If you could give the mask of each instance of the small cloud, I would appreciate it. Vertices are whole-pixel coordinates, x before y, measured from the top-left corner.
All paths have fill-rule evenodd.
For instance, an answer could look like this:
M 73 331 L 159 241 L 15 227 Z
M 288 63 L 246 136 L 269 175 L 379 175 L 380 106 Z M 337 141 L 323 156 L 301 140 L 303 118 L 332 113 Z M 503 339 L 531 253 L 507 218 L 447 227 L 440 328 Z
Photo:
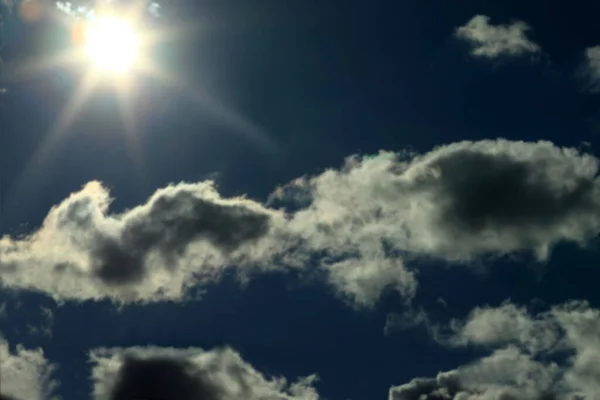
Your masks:
M 27 329 L 30 335 L 46 337 L 46 338 L 51 339 L 52 337 L 52 330 L 54 322 L 54 314 L 51 308 L 41 306 L 40 310 L 42 321 L 41 325 L 36 326 L 29 324 L 27 325 Z
M 585 61 L 583 67 L 584 76 L 585 76 L 588 82 L 588 90 L 593 93 L 597 93 L 600 92 L 600 46 L 596 46 L 594 47 L 590 47 L 585 50 Z
M 459 27 L 454 31 L 457 38 L 465 40 L 471 44 L 472 48 L 471 55 L 478 57 L 494 58 L 504 55 L 514 56 L 518 55 L 539 53 L 541 50 L 539 46 L 527 38 L 526 32 L 531 29 L 527 24 L 521 21 L 517 21 L 506 25 L 493 25 L 489 23 L 490 17 L 482 15 L 476 15 L 463 26 Z
M 418 326 L 423 326 L 429 330 L 431 329 L 431 322 L 427 313 L 423 309 L 415 310 L 413 308 L 409 308 L 408 310 L 402 313 L 391 313 L 387 315 L 384 330 L 384 335 L 389 335 L 396 332 L 414 328 Z

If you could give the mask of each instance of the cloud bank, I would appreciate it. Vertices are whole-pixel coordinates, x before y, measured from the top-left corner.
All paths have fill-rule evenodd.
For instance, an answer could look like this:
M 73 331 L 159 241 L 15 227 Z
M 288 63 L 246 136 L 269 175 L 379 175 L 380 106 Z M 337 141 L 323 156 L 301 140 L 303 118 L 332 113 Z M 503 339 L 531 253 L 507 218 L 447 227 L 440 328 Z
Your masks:
M 539 53 L 541 50 L 539 46 L 528 38 L 526 34 L 531 28 L 526 23 L 519 21 L 504 25 L 496 25 L 490 24 L 490 17 L 483 15 L 476 15 L 463 26 L 458 27 L 455 31 L 455 36 L 470 43 L 472 47 L 471 54 L 476 57 L 495 58 L 504 55 L 512 56 Z
M 244 274 L 267 270 L 318 269 L 341 295 L 357 306 L 372 306 L 388 287 L 410 300 L 419 286 L 411 260 L 430 257 L 449 263 L 466 263 L 491 255 L 501 256 L 515 252 L 532 252 L 541 262 L 549 257 L 553 247 L 564 240 L 584 245 L 600 231 L 600 184 L 598 178 L 598 159 L 575 149 L 557 147 L 549 142 L 519 142 L 500 139 L 448 144 L 421 155 L 402 152 L 382 152 L 373 156 L 349 156 L 340 169 L 329 169 L 318 175 L 302 177 L 276 189 L 265 204 L 242 197 L 222 198 L 212 182 L 174 184 L 156 191 L 145 203 L 119 214 L 109 213 L 110 192 L 98 182 L 92 182 L 51 209 L 39 230 L 24 238 L 5 237 L 0 240 L 0 283 L 11 288 L 42 291 L 60 299 L 91 299 L 110 298 L 117 301 L 183 300 L 190 287 L 217 279 L 228 268 Z
M 150 347 L 95 349 L 90 352 L 90 360 L 92 364 L 92 377 L 94 388 L 94 400 L 123 400 L 137 398 L 151 398 L 189 400 L 203 399 L 208 400 L 258 400 L 267 399 L 290 400 L 316 400 L 320 398 L 313 385 L 317 378 L 314 374 L 292 383 L 281 377 L 267 378 L 242 359 L 240 355 L 230 348 L 225 348 L 207 351 L 197 348 L 182 349 Z
M 17 345 L 15 351 L 11 351 L 7 342 L 0 338 L 0 399 L 5 400 L 44 400 L 50 398 L 55 389 L 58 385 L 57 381 L 50 379 L 56 367 L 45 359 L 42 349 L 31 350 L 25 349 L 22 345 Z
M 592 400 L 600 398 L 600 339 L 597 333 L 600 329 L 600 310 L 592 308 L 586 301 L 571 301 L 533 315 L 526 308 L 507 302 L 498 307 L 476 307 L 465 320 L 454 320 L 449 327 L 451 333 L 442 340 L 442 344 L 456 347 L 473 346 L 489 349 L 491 354 L 474 362 L 451 371 L 439 373 L 435 378 L 418 378 L 406 384 L 392 387 L 390 391 L 390 400 L 400 400 L 433 398 L 456 399 L 496 399 L 500 398 L 515 399 L 584 399 Z

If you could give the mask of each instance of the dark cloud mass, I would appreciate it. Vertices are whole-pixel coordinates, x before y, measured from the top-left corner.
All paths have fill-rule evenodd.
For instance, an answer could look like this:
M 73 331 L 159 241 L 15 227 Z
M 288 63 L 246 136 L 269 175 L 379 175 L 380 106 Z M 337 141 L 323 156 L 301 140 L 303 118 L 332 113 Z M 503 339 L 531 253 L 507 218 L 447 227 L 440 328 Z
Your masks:
M 438 191 L 440 195 L 439 226 L 452 232 L 461 232 L 476 235 L 491 229 L 498 230 L 509 230 L 512 234 L 520 237 L 524 245 L 528 247 L 527 238 L 531 230 L 552 229 L 571 217 L 576 219 L 599 212 L 598 201 L 595 197 L 598 193 L 594 175 L 582 176 L 573 176 L 571 182 L 554 182 L 552 177 L 547 174 L 548 168 L 535 160 L 519 160 L 504 154 L 490 154 L 478 153 L 468 149 L 446 155 L 432 163 L 431 168 L 439 170 L 441 177 Z
M 228 348 L 206 351 L 195 348 L 182 349 L 147 347 L 136 347 L 125 349 L 97 349 L 92 351 L 90 355 L 93 364 L 94 398 L 98 400 L 128 400 L 132 399 L 189 400 L 318 400 L 319 396 L 312 385 L 317 377 L 313 375 L 289 384 L 284 378 L 267 378 L 242 359 L 238 353 Z
M 223 398 L 222 394 L 216 386 L 206 379 L 202 372 L 192 363 L 186 360 L 178 360 L 174 358 L 137 359 L 129 356 L 124 362 L 119 373 L 119 377 L 110 396 L 110 400 L 152 399 L 169 400 L 219 400 Z
M 95 274 L 108 284 L 117 284 L 138 282 L 146 276 L 147 270 L 144 264 L 149 253 L 153 252 L 159 255 L 167 267 L 177 266 L 177 259 L 182 256 L 189 245 L 195 241 L 206 240 L 225 254 L 233 252 L 244 244 L 254 241 L 267 234 L 269 227 L 269 216 L 265 213 L 239 204 L 217 203 L 212 200 L 200 198 L 194 191 L 194 186 L 184 186 L 158 191 L 143 209 L 133 211 L 123 220 L 124 224 L 120 235 L 116 240 L 110 237 L 99 238 L 92 253 Z

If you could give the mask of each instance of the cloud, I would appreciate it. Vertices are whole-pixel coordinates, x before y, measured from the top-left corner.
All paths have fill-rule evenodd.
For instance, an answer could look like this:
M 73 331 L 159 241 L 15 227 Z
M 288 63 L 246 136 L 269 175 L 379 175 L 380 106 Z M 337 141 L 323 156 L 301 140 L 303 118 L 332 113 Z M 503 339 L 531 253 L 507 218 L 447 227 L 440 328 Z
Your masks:
M 600 310 L 590 307 L 589 303 L 582 301 L 570 301 L 536 314 L 529 313 L 525 308 L 506 302 L 498 307 L 477 307 L 463 320 L 454 320 L 449 327 L 452 334 L 443 341 L 443 345 L 458 346 L 483 346 L 491 351 L 491 355 L 452 371 L 439 374 L 436 379 L 417 379 L 407 384 L 394 387 L 390 390 L 390 399 L 396 400 L 413 398 L 415 392 L 426 397 L 437 396 L 441 392 L 445 393 L 444 398 L 499 398 L 498 392 L 509 398 L 522 399 L 557 398 L 583 398 L 592 400 L 600 398 L 600 339 L 598 335 L 600 328 Z M 448 382 L 448 376 L 453 378 Z
M 600 92 L 600 46 L 596 46 L 594 47 L 590 47 L 585 50 L 585 55 L 586 59 L 584 65 L 584 74 L 588 80 L 589 86 L 589 90 L 594 93 Z
M 5 285 L 18 288 L 41 290 L 59 298 L 84 299 L 110 297 L 122 300 L 141 301 L 172 299 L 180 299 L 189 285 L 204 279 L 211 279 L 232 262 L 241 267 L 253 259 L 257 244 L 272 228 L 277 215 L 255 202 L 242 198 L 222 199 L 210 182 L 172 185 L 157 191 L 146 203 L 120 214 L 109 214 L 108 210 L 111 200 L 107 189 L 97 182 L 91 182 L 51 210 L 39 230 L 22 240 L 6 237 L 0 240 L 2 280 Z
M 68 1 L 59 1 L 55 2 L 55 6 L 58 11 L 70 17 L 77 18 L 83 18 L 87 19 L 92 18 L 96 15 L 98 8 L 100 8 L 104 5 L 109 5 L 114 2 L 110 0 L 103 0 L 92 2 L 85 0 L 72 0 Z M 139 3 L 145 3 L 146 10 L 150 16 L 159 17 L 161 8 L 160 4 L 154 1 L 146 1 L 148 0 Z
M 45 359 L 42 349 L 28 350 L 19 344 L 14 351 L 10 351 L 8 343 L 0 338 L 0 399 L 5 400 L 11 399 L 38 400 L 46 399 L 50 397 L 58 385 L 57 381 L 50 379 L 56 367 Z
M 267 378 L 242 359 L 240 355 L 230 348 L 225 348 L 207 351 L 197 348 L 182 349 L 150 347 L 136 347 L 130 348 L 95 349 L 90 352 L 95 400 L 116 400 L 138 398 L 151 398 L 189 400 L 195 399 L 216 400 L 251 400 L 268 399 L 295 400 L 316 400 L 320 398 L 313 385 L 317 378 L 312 375 L 291 383 L 281 377 Z
M 515 347 L 509 347 L 492 352 L 491 355 L 451 371 L 439 373 L 435 378 L 417 378 L 408 383 L 390 388 L 389 400 L 439 400 L 443 399 L 472 400 L 493 400 L 497 399 L 516 400 L 538 400 L 554 398 L 553 394 L 560 390 L 560 369 L 556 364 L 552 363 L 545 364 L 534 360 L 528 355 L 523 353 Z
M 51 339 L 52 337 L 52 331 L 54 323 L 54 314 L 52 309 L 47 307 L 40 307 L 40 312 L 42 320 L 41 324 L 37 325 L 29 324 L 27 326 L 28 333 L 35 336 L 46 337 L 44 338 Z
M 541 50 L 537 44 L 528 39 L 526 33 L 531 28 L 523 22 L 518 21 L 505 25 L 493 25 L 489 23 L 490 17 L 482 15 L 476 15 L 463 26 L 459 27 L 455 30 L 455 37 L 468 41 L 473 46 L 471 54 L 477 57 L 495 58 L 504 55 L 514 56 L 518 55 L 539 53 Z
M 242 197 L 223 198 L 211 182 L 174 184 L 159 190 L 145 203 L 119 214 L 109 214 L 110 196 L 107 188 L 93 181 L 51 209 L 39 230 L 24 238 L 3 237 L 0 241 L 0 281 L 7 287 L 42 291 L 60 299 L 91 299 L 110 298 L 116 301 L 185 300 L 188 289 L 218 278 L 228 267 L 247 275 L 255 271 L 295 269 L 322 273 L 341 296 L 357 307 L 372 307 L 386 290 L 395 291 L 409 301 L 418 288 L 416 265 L 412 261 L 421 258 L 434 258 L 447 262 L 467 263 L 489 255 L 499 256 L 522 251 L 532 252 L 539 260 L 547 260 L 553 247 L 564 240 L 584 245 L 600 231 L 600 188 L 597 176 L 599 162 L 594 156 L 546 142 L 516 142 L 500 139 L 475 142 L 465 141 L 438 147 L 423 155 L 383 151 L 373 156 L 349 156 L 340 169 L 329 169 L 318 175 L 302 177 L 276 189 L 265 204 Z
M 487 306 L 476 307 L 464 321 L 455 320 L 451 323 L 453 334 L 450 338 L 451 344 L 455 346 L 475 345 L 484 346 L 496 346 L 500 344 L 517 344 L 524 347 L 530 352 L 535 353 L 553 348 L 559 340 L 559 328 L 556 321 L 549 315 L 543 314 L 537 319 L 532 319 L 525 307 L 519 307 L 509 302 L 505 302 L 500 306 L 495 308 Z
M 401 153 L 382 152 L 376 157 L 350 157 L 342 170 L 330 170 L 309 180 L 313 201 L 309 207 L 296 213 L 290 225 L 303 233 L 311 248 L 340 249 L 371 259 L 376 255 L 383 258 L 396 257 L 436 257 L 449 261 L 469 261 L 488 254 L 505 254 L 525 250 L 533 251 L 540 260 L 546 260 L 553 246 L 562 241 L 570 241 L 583 244 L 595 236 L 600 228 L 600 208 L 598 172 L 598 160 L 593 156 L 579 153 L 576 149 L 559 148 L 548 142 L 516 142 L 499 139 L 476 142 L 466 141 L 439 147 L 421 156 L 406 156 Z

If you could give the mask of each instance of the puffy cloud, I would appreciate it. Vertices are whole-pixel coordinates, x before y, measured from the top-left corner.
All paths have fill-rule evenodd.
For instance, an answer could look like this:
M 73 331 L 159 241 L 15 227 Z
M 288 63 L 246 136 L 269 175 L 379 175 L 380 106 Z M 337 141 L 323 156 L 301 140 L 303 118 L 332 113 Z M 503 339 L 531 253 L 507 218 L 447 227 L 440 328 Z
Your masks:
M 16 399 L 31 400 L 42 400 L 50 397 L 58 384 L 57 381 L 51 379 L 51 376 L 55 369 L 55 366 L 46 360 L 42 349 L 28 350 L 19 344 L 13 353 L 10 349 L 8 343 L 0 338 L 0 399 L 5 400 Z
M 494 398 L 505 397 L 519 399 L 562 398 L 595 400 L 600 398 L 600 339 L 597 334 L 600 329 L 600 310 L 592 308 L 586 301 L 571 301 L 536 314 L 530 313 L 524 308 L 507 302 L 498 307 L 477 307 L 463 321 L 454 321 L 449 327 L 454 337 L 443 341 L 444 345 L 459 346 L 467 345 L 484 346 L 493 350 L 491 355 L 449 372 L 439 374 L 436 379 L 417 379 L 404 385 L 392 387 L 390 391 L 390 399 L 399 400 L 414 398 L 420 396 L 441 398 Z
M 253 400 L 266 399 L 291 400 L 316 400 L 320 398 L 313 385 L 317 378 L 312 375 L 291 383 L 280 377 L 267 378 L 242 359 L 240 355 L 230 348 L 225 348 L 207 351 L 197 348 L 182 349 L 149 347 L 136 347 L 132 348 L 95 349 L 90 352 L 90 359 L 93 364 L 92 373 L 95 400 L 116 400 L 138 398 L 152 398 L 190 400 L 194 399 L 219 400 Z
M 592 92 L 600 92 L 600 46 L 593 46 L 595 47 L 590 47 L 585 50 L 585 56 L 584 73 L 587 78 L 589 82 L 589 90 Z
M 144 204 L 119 214 L 109 214 L 110 197 L 107 189 L 94 181 L 53 208 L 39 230 L 25 238 L 0 238 L 0 279 L 5 286 L 43 291 L 61 299 L 95 299 L 107 297 L 122 301 L 181 300 L 189 287 L 218 277 L 229 266 L 244 274 L 260 269 L 319 268 L 341 295 L 355 305 L 369 307 L 376 303 L 384 289 L 394 290 L 410 300 L 417 289 L 416 272 L 410 264 L 415 258 L 432 257 L 449 262 L 468 262 L 487 255 L 501 255 L 528 250 L 544 261 L 558 242 L 571 241 L 583 245 L 600 231 L 598 159 L 573 149 L 560 148 L 549 142 L 516 142 L 499 139 L 474 142 L 467 141 L 442 146 L 422 155 L 386 151 L 370 157 L 350 156 L 340 169 L 329 169 L 318 175 L 301 177 L 275 190 L 266 204 L 243 198 L 222 198 L 210 182 L 184 183 L 160 189 Z
M 451 324 L 453 334 L 449 338 L 449 342 L 453 345 L 473 345 L 494 346 L 511 343 L 523 346 L 533 353 L 550 349 L 557 345 L 559 337 L 559 327 L 556 320 L 545 314 L 541 314 L 538 319 L 532 319 L 525 307 L 520 307 L 508 302 L 498 307 L 476 307 L 464 321 L 453 320 Z
M 489 356 L 472 363 L 451 371 L 440 373 L 434 378 L 417 378 L 406 384 L 392 387 L 389 393 L 389 400 L 439 400 L 443 399 L 472 400 L 489 400 L 500 399 L 515 400 L 519 399 L 528 400 L 554 398 L 553 394 L 563 390 L 560 386 L 560 369 L 556 364 L 552 363 L 545 364 L 534 360 L 528 355 L 523 353 L 515 347 L 508 347 L 494 352 Z
M 269 244 L 262 240 L 274 227 L 275 221 L 279 216 L 255 202 L 242 198 L 222 199 L 210 182 L 172 185 L 157 191 L 146 203 L 120 214 L 108 214 L 108 208 L 111 200 L 107 189 L 97 182 L 91 182 L 52 209 L 38 231 L 23 239 L 3 238 L 0 242 L 2 281 L 7 286 L 44 291 L 60 298 L 80 299 L 110 297 L 122 300 L 153 300 L 182 298 L 189 284 L 202 279 L 209 279 L 231 263 L 242 265 L 256 257 L 266 259 L 256 253 Z
M 531 28 L 523 22 L 518 21 L 505 25 L 493 25 L 489 23 L 490 19 L 488 16 L 480 15 L 476 15 L 463 26 L 457 28 L 455 32 L 455 36 L 465 40 L 472 44 L 473 48 L 471 54 L 478 57 L 495 58 L 502 55 L 519 55 L 531 53 L 539 53 L 541 50 L 537 44 L 528 39 L 526 33 Z
M 533 250 L 539 259 L 546 259 L 552 247 L 560 241 L 583 243 L 595 236 L 600 228 L 599 182 L 597 178 L 598 160 L 593 156 L 579 153 L 576 149 L 559 148 L 548 142 L 516 142 L 499 139 L 476 142 L 466 141 L 443 146 L 421 156 L 383 152 L 375 157 L 350 157 L 342 170 L 330 170 L 307 181 L 314 200 L 308 208 L 296 212 L 289 226 L 303 233 L 311 248 L 342 250 L 370 260 L 374 257 L 432 256 L 451 261 L 468 261 L 487 254 L 504 254 L 524 250 Z

